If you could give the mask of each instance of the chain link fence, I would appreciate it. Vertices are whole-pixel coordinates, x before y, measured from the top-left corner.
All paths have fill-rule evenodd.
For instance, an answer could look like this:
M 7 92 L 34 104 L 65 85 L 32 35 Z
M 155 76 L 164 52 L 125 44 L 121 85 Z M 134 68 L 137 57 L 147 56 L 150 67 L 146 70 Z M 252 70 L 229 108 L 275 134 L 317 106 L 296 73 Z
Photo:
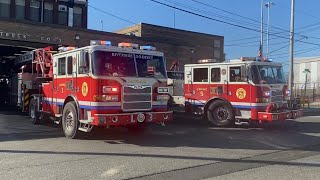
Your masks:
M 295 83 L 294 86 L 293 91 L 294 89 L 294 97 L 296 97 L 300 102 L 302 107 L 319 108 L 320 108 L 320 82 L 316 82 L 312 83 L 310 82 L 306 82 L 308 83 Z

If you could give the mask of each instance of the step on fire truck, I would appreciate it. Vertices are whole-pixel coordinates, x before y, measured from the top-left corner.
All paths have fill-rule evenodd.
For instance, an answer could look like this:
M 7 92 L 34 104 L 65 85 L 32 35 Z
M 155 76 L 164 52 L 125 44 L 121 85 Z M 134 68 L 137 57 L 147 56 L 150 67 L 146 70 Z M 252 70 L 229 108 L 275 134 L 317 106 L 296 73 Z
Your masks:
M 16 64 L 23 65 L 21 76 L 22 96 L 21 105 L 23 110 L 28 112 L 31 119 L 34 124 L 39 124 L 41 119 L 45 117 L 49 117 L 57 123 L 62 123 L 63 130 L 66 137 L 71 138 L 77 138 L 83 132 L 90 132 L 94 126 L 109 127 L 116 127 L 120 126 L 133 127 L 139 127 L 149 123 L 159 123 L 163 125 L 166 122 L 172 120 L 172 112 L 167 110 L 168 94 L 167 81 L 164 56 L 162 52 L 155 51 L 155 48 L 150 46 L 140 46 L 130 43 L 119 43 L 117 47 L 111 46 L 111 42 L 107 41 L 90 41 L 91 45 L 83 48 L 60 47 L 58 52 L 53 52 L 51 48 L 39 49 L 35 50 L 29 54 L 28 58 L 19 58 Z
M 252 58 L 245 57 L 224 63 L 216 63 L 216 61 L 209 59 L 199 60 L 199 64 L 191 64 L 185 65 L 185 83 L 184 87 L 185 109 L 188 112 L 192 112 L 203 115 L 208 121 L 217 126 L 226 126 L 234 124 L 240 124 L 254 122 L 264 122 L 283 121 L 289 119 L 293 119 L 302 116 L 302 110 L 292 108 L 288 108 L 288 103 L 290 92 L 287 87 L 281 64 L 273 62 L 267 59 L 259 60 Z

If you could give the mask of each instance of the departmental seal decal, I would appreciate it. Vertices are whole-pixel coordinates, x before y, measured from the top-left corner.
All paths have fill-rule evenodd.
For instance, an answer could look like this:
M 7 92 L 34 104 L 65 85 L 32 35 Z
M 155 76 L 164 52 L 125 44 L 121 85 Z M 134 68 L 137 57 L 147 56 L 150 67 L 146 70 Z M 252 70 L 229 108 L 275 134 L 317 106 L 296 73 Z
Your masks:
M 242 99 L 244 99 L 246 96 L 246 90 L 242 88 L 239 88 L 236 92 L 236 94 L 237 98 Z
M 83 82 L 82 87 L 82 94 L 85 98 L 88 94 L 88 84 L 85 82 Z

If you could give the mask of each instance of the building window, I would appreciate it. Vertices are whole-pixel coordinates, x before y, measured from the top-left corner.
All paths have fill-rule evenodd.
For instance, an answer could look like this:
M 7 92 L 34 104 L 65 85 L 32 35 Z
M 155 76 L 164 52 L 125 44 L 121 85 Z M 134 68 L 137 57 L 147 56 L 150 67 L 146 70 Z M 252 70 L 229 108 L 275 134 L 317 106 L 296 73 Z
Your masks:
M 10 15 L 10 0 L 0 0 L 0 17 L 7 17 L 7 19 Z
M 221 46 L 221 41 L 219 40 L 214 40 L 214 48 L 220 48 Z
M 36 0 L 31 0 L 30 5 L 30 20 L 39 22 L 40 20 L 40 1 Z
M 215 50 L 214 51 L 214 58 L 220 58 L 221 56 L 220 51 L 221 50 L 217 49 Z
M 80 7 L 74 7 L 73 12 L 73 26 L 76 27 L 82 27 L 82 8 Z
M 63 5 L 59 5 L 58 8 L 58 24 L 62 25 L 66 25 L 67 27 L 68 23 L 68 10 L 67 6 Z
M 221 72 L 220 68 L 212 68 L 211 71 L 211 82 L 220 82 L 221 80 Z
M 64 56 L 63 58 L 59 58 L 58 61 L 58 75 L 66 75 L 66 59 Z
M 52 24 L 53 22 L 53 4 L 48 2 L 45 2 L 44 5 L 44 11 L 43 13 L 44 17 L 43 22 L 46 23 Z
M 193 71 L 193 81 L 196 82 L 208 82 L 208 68 L 194 68 Z
M 15 2 L 16 8 L 15 6 L 16 14 L 16 19 L 20 19 L 21 20 L 25 19 L 25 0 L 15 0 Z

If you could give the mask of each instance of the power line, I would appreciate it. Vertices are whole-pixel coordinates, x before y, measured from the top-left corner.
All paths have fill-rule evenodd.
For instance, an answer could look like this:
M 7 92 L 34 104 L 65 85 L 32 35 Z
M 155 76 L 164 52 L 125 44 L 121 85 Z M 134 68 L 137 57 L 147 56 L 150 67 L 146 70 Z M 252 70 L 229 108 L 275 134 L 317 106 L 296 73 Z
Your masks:
M 187 10 L 170 5 L 162 2 L 160 2 L 156 0 L 149 0 L 151 1 L 164 6 L 174 9 L 187 13 L 200 17 L 210 20 L 218 22 L 229 25 L 244 29 L 260 33 L 260 30 L 255 29 L 247 27 L 241 25 L 228 22 L 214 18 L 210 17 L 197 13 Z M 270 35 L 281 38 L 289 40 L 291 38 L 280 36 L 274 33 L 270 33 Z M 307 44 L 313 45 L 320 46 L 320 44 L 308 42 L 299 40 L 299 42 L 301 42 Z
M 87 5 L 90 7 L 96 10 L 106 14 L 113 17 L 128 23 L 133 24 L 138 24 L 136 23 L 131 21 L 118 16 L 105 11 L 95 7 L 91 5 Z

